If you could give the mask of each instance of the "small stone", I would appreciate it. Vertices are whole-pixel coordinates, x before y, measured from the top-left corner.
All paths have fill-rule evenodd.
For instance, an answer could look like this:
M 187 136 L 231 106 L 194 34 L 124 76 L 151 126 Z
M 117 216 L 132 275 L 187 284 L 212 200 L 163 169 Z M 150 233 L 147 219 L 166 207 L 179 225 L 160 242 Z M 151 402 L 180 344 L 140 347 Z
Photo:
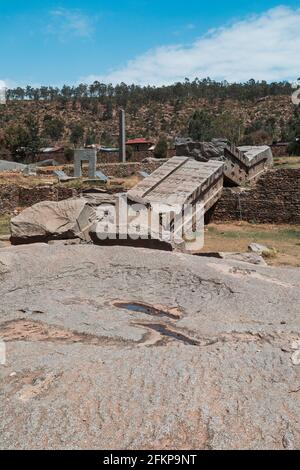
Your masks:
M 251 243 L 248 248 L 250 252 L 255 253 L 261 256 L 270 257 L 275 256 L 276 254 L 276 250 L 273 248 L 269 248 L 266 246 L 255 243 Z
M 14 377 L 18 374 L 16 372 L 12 372 L 10 375 L 10 377 Z
M 291 344 L 291 349 L 296 350 L 300 350 L 300 340 L 295 340 L 297 341 L 293 341 Z
M 297 350 L 292 356 L 291 358 L 293 365 L 300 365 L 300 350 Z

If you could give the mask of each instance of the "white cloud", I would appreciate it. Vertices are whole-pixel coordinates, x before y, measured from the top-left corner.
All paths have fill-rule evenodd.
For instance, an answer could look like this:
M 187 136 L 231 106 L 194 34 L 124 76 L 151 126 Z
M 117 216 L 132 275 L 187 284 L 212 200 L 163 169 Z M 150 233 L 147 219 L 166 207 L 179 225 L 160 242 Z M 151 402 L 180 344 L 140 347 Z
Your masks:
M 58 8 L 50 12 L 50 21 L 45 31 L 49 34 L 56 35 L 60 40 L 65 41 L 72 37 L 72 38 L 76 37 L 88 39 L 92 37 L 94 30 L 93 19 L 79 10 L 75 9 Z
M 252 16 L 226 27 L 212 30 L 189 45 L 179 44 L 159 47 L 129 61 L 124 67 L 110 72 L 103 76 L 91 75 L 84 80 L 91 82 L 96 79 L 101 81 L 116 83 L 123 82 L 128 83 L 161 85 L 181 81 L 186 77 L 193 78 L 199 78 L 210 77 L 217 80 L 240 81 L 245 81 L 251 78 L 268 81 L 285 79 L 290 80 L 298 79 L 300 72 L 299 60 L 300 40 L 300 9 L 293 9 L 283 6 L 267 11 L 260 15 Z

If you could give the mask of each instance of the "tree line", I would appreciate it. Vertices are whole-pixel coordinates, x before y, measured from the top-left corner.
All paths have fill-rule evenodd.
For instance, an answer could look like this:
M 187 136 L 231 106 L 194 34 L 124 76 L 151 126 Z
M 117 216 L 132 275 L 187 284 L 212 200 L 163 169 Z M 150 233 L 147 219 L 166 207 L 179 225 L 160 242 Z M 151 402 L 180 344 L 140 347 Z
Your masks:
M 152 101 L 160 102 L 167 102 L 171 100 L 179 100 L 189 98 L 198 98 L 215 99 L 213 98 L 244 100 L 256 100 L 266 96 L 287 95 L 291 94 L 293 90 L 291 83 L 286 81 L 269 83 L 265 81 L 256 81 L 252 79 L 244 83 L 229 83 L 226 81 L 216 81 L 209 78 L 190 80 L 186 78 L 184 82 L 178 82 L 172 85 L 159 87 L 151 86 L 128 85 L 124 83 L 116 85 L 101 83 L 97 81 L 89 85 L 85 84 L 80 84 L 77 86 L 71 86 L 65 85 L 61 88 L 49 86 L 34 87 L 30 86 L 13 88 L 7 90 L 6 96 L 8 101 L 15 100 L 56 101 L 67 101 L 72 99 L 79 100 L 95 99 L 104 104 L 111 103 L 126 107 L 129 102 L 133 102 L 137 105 L 141 105 L 146 104 Z

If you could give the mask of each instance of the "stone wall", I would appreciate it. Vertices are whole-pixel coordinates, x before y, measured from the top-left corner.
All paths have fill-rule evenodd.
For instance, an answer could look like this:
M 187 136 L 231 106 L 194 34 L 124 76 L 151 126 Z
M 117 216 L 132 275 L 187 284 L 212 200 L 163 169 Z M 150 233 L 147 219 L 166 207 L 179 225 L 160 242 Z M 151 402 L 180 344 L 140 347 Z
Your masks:
M 77 195 L 80 191 L 69 188 L 63 185 L 50 185 L 42 184 L 41 178 L 41 185 L 32 187 L 24 187 L 14 184 L 0 185 L 0 215 L 8 213 L 12 213 L 17 209 L 30 206 L 42 201 L 57 201 L 69 198 Z M 160 160 L 148 162 L 138 163 L 112 164 L 98 164 L 97 168 L 107 175 L 116 178 L 124 178 L 136 174 L 140 171 L 151 173 L 163 163 Z M 41 168 L 41 174 L 47 175 L 53 172 L 53 169 Z M 63 167 L 67 174 L 72 174 L 73 170 L 73 165 Z M 83 175 L 87 176 L 88 167 L 83 167 Z
M 268 171 L 258 181 L 255 186 L 243 189 L 237 188 L 224 188 L 222 197 L 208 214 L 207 220 L 217 222 L 240 220 L 258 223 L 275 223 L 300 224 L 300 169 L 278 169 Z M 47 186 L 43 185 L 32 188 L 21 187 L 12 184 L 8 185 L 0 185 L 0 215 L 11 213 L 18 208 L 26 207 L 45 200 L 56 201 L 65 199 L 76 195 L 78 191 L 61 185 Z M 97 165 L 106 175 L 123 178 L 142 170 L 151 173 L 162 163 L 158 162 L 134 163 Z
M 98 153 L 98 161 L 100 164 L 111 163 L 118 163 L 119 161 L 119 153 L 117 152 L 113 152 L 109 153 L 100 151 Z M 129 159 L 127 155 L 127 161 L 130 162 L 141 162 L 145 159 L 151 157 L 153 157 L 153 152 L 151 151 L 134 151 Z
M 12 185 L 0 185 L 0 215 L 8 213 L 13 213 L 16 209 L 30 206 L 39 202 L 47 200 L 48 201 L 57 201 L 69 198 L 74 196 L 77 194 L 76 190 L 60 186 L 47 186 L 23 187 L 11 184 Z
M 274 144 L 270 146 L 274 157 L 287 157 L 288 155 L 288 145 L 290 144 Z
M 237 188 L 232 189 L 228 188 L 224 188 L 222 197 L 208 215 L 208 220 L 218 222 L 240 220 L 257 223 L 275 223 L 300 224 L 300 169 L 276 169 L 263 174 L 254 187 L 241 189 Z
M 19 188 L 15 185 L 0 185 L 0 215 L 6 214 L 7 213 L 11 213 L 18 207 L 19 203 Z
M 58 201 L 66 199 L 71 197 L 76 196 L 77 193 L 75 189 L 65 187 L 61 185 L 53 186 L 42 186 L 37 186 L 33 188 L 19 187 L 19 207 L 27 207 L 42 201 Z
M 160 166 L 164 163 L 158 160 L 159 161 L 141 162 L 140 163 L 136 162 L 119 164 L 98 164 L 97 169 L 101 170 L 105 175 L 110 176 L 116 178 L 123 178 L 131 176 L 141 171 L 146 172 L 150 174 L 151 173 Z
M 131 176 L 139 172 L 140 171 L 144 171 L 148 173 L 151 173 L 166 161 L 156 160 L 152 159 L 151 161 L 143 162 L 112 163 L 97 163 L 97 170 L 102 171 L 105 175 L 110 176 L 114 178 L 123 178 Z M 68 176 L 73 176 L 74 170 L 74 165 L 64 165 L 60 167 Z M 53 174 L 53 168 L 39 168 L 39 175 L 49 175 Z M 82 173 L 84 177 L 88 177 L 88 166 L 83 163 Z
M 108 176 L 115 178 L 125 178 L 141 171 L 146 171 L 147 173 L 151 173 L 163 164 L 166 160 L 157 160 L 153 159 L 146 162 L 111 163 L 97 163 L 97 170 L 101 171 Z M 38 175 L 43 176 L 49 176 L 53 175 L 53 167 L 42 168 L 44 167 L 38 169 Z M 74 175 L 74 165 L 62 165 L 58 168 L 64 171 L 67 175 L 72 176 Z M 86 179 L 88 175 L 88 165 L 83 164 L 82 169 L 82 174 Z
M 142 162 L 144 160 L 148 158 L 154 158 L 154 152 L 152 151 L 133 151 L 132 155 L 131 156 L 127 156 L 127 163 Z M 109 153 L 100 151 L 99 153 L 98 151 L 98 163 L 102 164 L 109 163 L 118 163 L 119 161 L 119 153 L 117 152 L 113 152 Z M 176 155 L 176 153 L 175 149 L 169 149 L 168 152 L 168 158 L 170 158 Z

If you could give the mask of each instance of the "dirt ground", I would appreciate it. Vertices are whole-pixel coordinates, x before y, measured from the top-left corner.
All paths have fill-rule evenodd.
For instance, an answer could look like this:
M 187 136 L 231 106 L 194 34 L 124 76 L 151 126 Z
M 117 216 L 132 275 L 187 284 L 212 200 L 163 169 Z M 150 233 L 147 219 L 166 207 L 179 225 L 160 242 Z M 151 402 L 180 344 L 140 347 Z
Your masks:
M 53 185 L 62 184 L 66 187 L 77 189 L 83 189 L 92 186 L 102 186 L 109 190 L 114 189 L 118 189 L 123 190 L 130 189 L 138 183 L 142 179 L 138 174 L 123 178 L 111 178 L 105 186 L 100 181 L 90 181 L 86 178 L 80 178 L 60 183 L 57 177 L 51 175 L 29 176 L 23 176 L 22 174 L 14 172 L 6 172 L 4 173 L 0 173 L 0 185 L 15 185 L 25 187 L 33 187 L 43 185 Z
M 230 222 L 232 223 L 209 224 L 205 230 L 205 246 L 201 252 L 213 252 L 217 251 L 230 252 L 247 252 L 250 243 L 259 243 L 276 250 L 276 254 L 266 260 L 268 264 L 276 266 L 287 265 L 289 266 L 300 267 L 300 225 L 294 225 L 251 224 L 246 222 Z
M 284 168 L 292 168 L 297 169 L 295 168 L 300 168 L 300 157 L 275 157 L 274 160 L 274 167 L 275 169 Z

